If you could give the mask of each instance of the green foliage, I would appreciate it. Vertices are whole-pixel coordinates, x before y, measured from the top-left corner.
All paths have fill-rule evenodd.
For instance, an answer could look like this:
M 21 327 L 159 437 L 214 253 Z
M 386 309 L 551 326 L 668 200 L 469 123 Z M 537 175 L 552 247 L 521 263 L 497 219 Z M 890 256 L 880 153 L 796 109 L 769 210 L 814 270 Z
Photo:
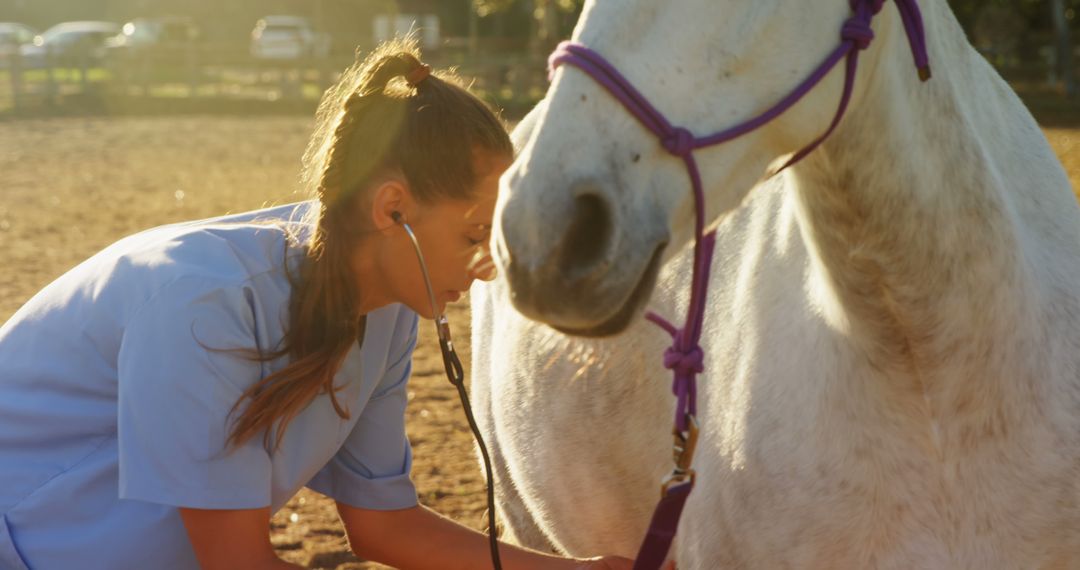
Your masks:
M 561 10 L 565 12 L 572 12 L 580 8 L 582 4 L 582 0 L 555 0 L 555 5 Z
M 516 3 L 516 0 L 473 0 L 473 6 L 477 13 L 482 17 L 486 17 L 497 13 L 506 11 Z
M 482 17 L 506 11 L 516 6 L 527 2 L 539 8 L 543 5 L 552 5 L 562 12 L 573 12 L 579 9 L 583 3 L 583 0 L 473 0 L 474 9 Z
M 999 10 L 1004 9 L 1010 11 L 1023 22 L 1027 29 L 1039 28 L 1050 29 L 1050 0 L 948 0 L 950 4 L 964 28 L 970 32 L 974 27 L 981 13 L 986 10 Z M 1064 0 L 1063 4 L 1067 13 L 1071 10 L 1073 15 L 1070 23 L 1075 30 L 1080 24 L 1080 0 Z

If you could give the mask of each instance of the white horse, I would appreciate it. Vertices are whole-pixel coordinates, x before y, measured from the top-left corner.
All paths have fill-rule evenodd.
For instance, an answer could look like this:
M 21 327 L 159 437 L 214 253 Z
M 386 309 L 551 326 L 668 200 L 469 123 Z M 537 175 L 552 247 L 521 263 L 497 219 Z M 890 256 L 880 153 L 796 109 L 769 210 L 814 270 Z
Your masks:
M 1009 87 L 970 46 L 944 0 L 922 0 L 934 79 L 919 83 L 900 18 L 890 1 L 874 21 L 876 39 L 862 56 L 851 108 L 831 137 L 805 160 L 774 178 L 756 184 L 769 163 L 808 144 L 828 126 L 841 92 L 844 71 L 838 67 L 803 101 L 766 127 L 723 145 L 699 150 L 709 220 L 719 220 L 702 343 L 707 371 L 699 379 L 700 444 L 694 464 L 698 473 L 671 556 L 684 568 L 1080 568 L 1080 212 L 1065 174 L 1033 119 Z M 645 305 L 681 323 L 689 293 L 692 195 L 685 168 L 609 94 L 577 68 L 561 67 L 545 100 L 518 133 L 521 155 L 504 180 L 493 241 L 502 277 L 473 289 L 474 405 L 496 460 L 500 513 L 511 540 L 579 555 L 635 552 L 671 463 L 671 374 L 660 363 L 669 336 L 639 317 Z M 849 16 L 848 0 L 593 0 L 587 4 L 573 37 L 611 60 L 671 121 L 704 136 L 754 116 L 790 91 L 838 42 L 839 25 Z

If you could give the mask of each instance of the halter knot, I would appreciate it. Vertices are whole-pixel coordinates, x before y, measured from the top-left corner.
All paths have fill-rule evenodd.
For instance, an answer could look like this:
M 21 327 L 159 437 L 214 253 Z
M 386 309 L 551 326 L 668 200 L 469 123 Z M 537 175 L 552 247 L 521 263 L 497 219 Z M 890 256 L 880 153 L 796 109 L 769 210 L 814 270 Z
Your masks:
M 690 155 L 694 149 L 695 139 L 694 135 L 686 129 L 681 127 L 676 127 L 662 139 L 662 145 L 667 151 L 673 155 L 684 158 Z
M 681 352 L 674 346 L 668 348 L 664 354 L 664 367 L 677 373 L 685 375 L 700 373 L 704 370 L 703 362 L 704 358 L 704 354 L 701 347 L 695 345 L 688 352 Z
M 870 25 L 869 21 L 858 16 L 854 16 L 846 21 L 843 25 L 841 32 L 841 38 L 845 41 L 852 41 L 858 50 L 864 50 L 868 48 L 875 35 Z

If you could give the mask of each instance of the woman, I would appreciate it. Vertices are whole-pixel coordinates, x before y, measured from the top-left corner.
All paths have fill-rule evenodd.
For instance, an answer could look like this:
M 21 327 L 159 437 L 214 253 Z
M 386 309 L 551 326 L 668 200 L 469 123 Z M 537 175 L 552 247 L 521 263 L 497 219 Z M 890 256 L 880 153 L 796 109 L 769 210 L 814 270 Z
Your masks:
M 490 270 L 486 246 L 499 177 L 512 160 L 512 147 L 498 118 L 447 74 L 431 75 L 411 44 L 387 43 L 345 74 L 320 105 L 318 126 L 305 157 L 305 180 L 316 200 L 247 214 L 156 228 L 119 241 L 48 285 L 0 328 L 0 568 L 292 568 L 275 556 L 268 535 L 269 516 L 305 485 L 335 499 L 353 551 L 362 557 L 405 568 L 482 568 L 489 564 L 485 537 L 420 507 L 409 475 L 411 452 L 404 431 L 405 390 L 419 316 L 434 317 L 405 224 L 409 224 L 423 248 L 439 311 Z M 626 559 L 568 560 L 507 546 L 501 549 L 505 568 L 629 568 Z

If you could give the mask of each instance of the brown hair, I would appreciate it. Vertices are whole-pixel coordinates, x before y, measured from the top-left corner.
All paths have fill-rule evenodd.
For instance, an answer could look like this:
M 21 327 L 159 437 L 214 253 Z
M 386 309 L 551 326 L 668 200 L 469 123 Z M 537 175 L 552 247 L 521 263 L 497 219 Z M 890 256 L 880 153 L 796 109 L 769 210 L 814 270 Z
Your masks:
M 391 171 L 403 175 L 414 198 L 423 203 L 443 198 L 468 199 L 483 172 L 475 172 L 477 152 L 509 157 L 514 153 L 505 126 L 490 108 L 467 90 L 454 72 L 413 73 L 423 67 L 415 40 L 396 40 L 382 44 L 365 59 L 347 69 L 338 83 L 323 95 L 316 117 L 317 125 L 304 156 L 301 183 L 318 201 L 309 215 L 313 231 L 297 275 L 288 274 L 292 285 L 288 326 L 281 346 L 273 352 L 259 354 L 256 358 L 265 362 L 288 354 L 290 363 L 248 388 L 231 409 L 235 413 L 244 401 L 250 401 L 233 425 L 228 442 L 235 447 L 264 431 L 263 445 L 277 449 L 289 423 L 320 393 L 328 393 L 337 415 L 347 419 L 350 413 L 336 400 L 333 378 L 353 344 L 363 342 L 364 315 L 359 314 L 357 303 L 359 289 L 346 260 L 364 226 L 362 212 L 368 206 L 358 200 L 377 177 Z M 422 77 L 414 86 L 404 80 L 412 72 L 411 79 Z

